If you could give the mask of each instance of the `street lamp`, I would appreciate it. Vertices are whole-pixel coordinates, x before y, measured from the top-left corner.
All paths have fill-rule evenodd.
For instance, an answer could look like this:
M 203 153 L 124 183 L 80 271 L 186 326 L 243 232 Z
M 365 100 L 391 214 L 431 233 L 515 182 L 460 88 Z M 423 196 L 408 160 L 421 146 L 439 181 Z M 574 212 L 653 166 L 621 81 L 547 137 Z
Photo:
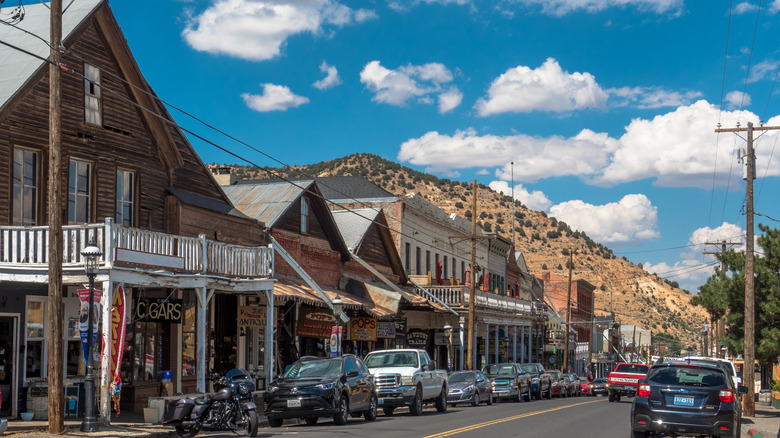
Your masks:
M 98 272 L 99 262 L 102 252 L 96 243 L 93 235 L 81 253 L 85 261 L 85 269 L 89 282 L 88 332 L 87 343 L 87 373 L 85 379 L 85 416 L 80 429 L 83 432 L 93 432 L 98 430 L 98 426 L 95 414 L 95 393 L 93 367 L 92 355 L 94 331 L 93 321 L 94 313 L 93 309 L 94 303 L 94 279 Z
M 450 349 L 451 341 L 452 330 L 452 326 L 447 322 L 443 327 L 445 336 L 447 341 L 447 370 L 450 371 L 451 361 L 450 355 L 451 353 Z
M 341 355 L 341 338 L 342 340 L 341 331 L 341 317 L 343 313 L 343 302 L 338 295 L 331 302 L 338 329 L 337 330 L 337 355 Z

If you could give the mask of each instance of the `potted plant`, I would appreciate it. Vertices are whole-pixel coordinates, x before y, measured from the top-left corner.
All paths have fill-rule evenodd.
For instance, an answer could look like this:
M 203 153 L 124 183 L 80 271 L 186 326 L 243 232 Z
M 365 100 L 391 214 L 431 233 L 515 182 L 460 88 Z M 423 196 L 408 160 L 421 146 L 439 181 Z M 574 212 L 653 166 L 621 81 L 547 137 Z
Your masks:
M 773 379 L 770 384 L 772 399 L 772 406 L 777 409 L 780 409 L 780 379 Z

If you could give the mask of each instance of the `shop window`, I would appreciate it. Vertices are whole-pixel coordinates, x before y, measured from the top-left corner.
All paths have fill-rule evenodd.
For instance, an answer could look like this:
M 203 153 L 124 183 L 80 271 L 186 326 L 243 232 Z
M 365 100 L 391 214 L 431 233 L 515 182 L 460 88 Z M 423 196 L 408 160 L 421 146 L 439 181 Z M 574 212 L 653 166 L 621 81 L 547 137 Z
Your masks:
M 68 224 L 81 224 L 89 222 L 90 216 L 91 182 L 92 164 L 87 162 L 78 160 L 71 160 L 69 168 L 68 207 Z
M 12 198 L 13 211 L 12 224 L 18 226 L 36 226 L 38 221 L 39 153 L 33 150 L 14 148 L 13 177 L 13 200 Z
M 431 255 L 430 251 L 426 251 L 425 264 L 426 262 L 426 269 L 425 274 L 431 272 Z
M 28 299 L 26 313 L 26 325 L 25 329 L 26 343 L 26 378 L 40 378 L 46 376 L 45 348 L 46 320 L 46 308 L 45 297 L 40 297 L 40 299 Z
M 301 200 L 300 219 L 300 232 L 303 234 L 308 234 L 309 230 L 309 203 L 308 198 L 302 196 Z
M 193 292 L 186 292 L 183 294 L 182 337 L 182 377 L 195 376 L 196 360 L 196 335 L 197 301 Z
M 410 274 L 411 264 L 411 247 L 409 243 L 405 243 L 405 264 L 406 272 Z
M 420 247 L 416 247 L 416 262 L 415 271 L 417 275 L 421 275 L 421 249 Z
M 448 256 L 444 256 L 443 259 L 443 278 L 445 278 L 445 279 L 449 277 L 448 272 Z
M 158 357 L 161 353 L 160 349 L 162 345 L 162 331 L 159 323 L 149 322 L 136 322 L 134 328 L 134 347 L 133 370 L 133 380 L 139 381 L 156 380 L 158 369 Z
M 117 169 L 116 192 L 116 215 L 115 219 L 116 223 L 126 226 L 134 226 L 135 208 L 135 186 L 136 182 L 135 173 L 127 170 Z
M 100 79 L 100 71 L 98 68 L 88 64 L 84 64 L 84 74 L 85 78 L 84 82 L 85 92 L 85 122 L 92 125 L 102 126 L 101 96 Z

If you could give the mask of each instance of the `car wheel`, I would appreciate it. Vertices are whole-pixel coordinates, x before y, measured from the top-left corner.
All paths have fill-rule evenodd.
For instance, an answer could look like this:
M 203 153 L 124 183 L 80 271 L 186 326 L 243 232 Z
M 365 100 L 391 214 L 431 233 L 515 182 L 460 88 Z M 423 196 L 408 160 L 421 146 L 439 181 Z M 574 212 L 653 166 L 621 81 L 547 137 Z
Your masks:
M 518 387 L 518 392 L 517 397 L 512 400 L 515 402 L 522 402 L 524 396 L 520 391 Z
M 335 424 L 339 425 L 343 425 L 347 423 L 348 419 L 348 411 L 349 413 L 347 397 L 346 395 L 342 395 L 341 399 L 339 401 L 339 409 L 337 413 L 333 417 Z
M 319 418 L 317 417 L 309 417 L 305 418 L 305 423 L 308 425 L 313 425 L 317 424 Z
M 443 413 L 447 411 L 448 404 L 447 406 L 446 400 L 447 388 L 443 387 L 438 397 L 436 398 L 435 405 L 438 412 Z M 478 394 L 478 390 L 474 392 Z
M 548 389 L 547 394 L 547 398 L 548 400 L 552 399 L 552 388 L 551 385 Z
M 493 395 L 491 390 L 488 394 L 487 404 L 490 405 L 494 404 L 493 403 Z
M 384 415 L 389 416 L 393 415 L 395 408 L 396 407 L 383 407 L 383 411 Z
M 532 395 L 530 387 L 530 385 L 527 393 L 527 400 L 530 402 L 532 399 Z
M 614 402 L 615 400 L 615 396 L 613 392 L 610 392 L 609 395 L 609 402 Z
M 480 402 L 479 394 L 478 391 L 475 391 L 473 396 L 472 398 L 471 405 L 474 406 L 478 406 Z
M 375 421 L 377 417 L 377 411 L 378 401 L 376 395 L 371 395 L 369 406 L 368 410 L 363 414 L 365 421 Z
M 283 423 L 283 419 L 276 419 L 268 418 L 268 422 L 270 427 L 275 428 L 281 427 Z
M 414 398 L 410 407 L 410 412 L 412 416 L 420 416 L 423 410 L 422 403 L 422 396 L 419 387 L 415 394 Z
M 620 402 L 621 397 L 620 394 L 616 394 L 615 397 L 615 402 Z

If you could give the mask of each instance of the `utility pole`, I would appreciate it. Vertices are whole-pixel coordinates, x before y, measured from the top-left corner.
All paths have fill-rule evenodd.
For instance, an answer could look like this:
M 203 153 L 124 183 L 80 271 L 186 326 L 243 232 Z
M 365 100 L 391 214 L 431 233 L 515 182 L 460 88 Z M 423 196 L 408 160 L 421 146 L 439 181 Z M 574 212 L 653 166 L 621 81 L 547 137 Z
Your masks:
M 720 357 L 721 351 L 720 342 L 723 338 L 725 323 L 725 314 L 718 319 L 717 323 L 716 357 Z M 725 253 L 727 249 L 727 245 L 741 245 L 741 242 L 728 242 L 725 239 L 721 242 L 705 242 L 705 245 L 721 245 L 721 252 L 702 252 L 706 255 L 708 254 L 715 255 Z M 725 261 L 721 261 L 721 272 L 725 273 L 727 267 Z M 715 329 L 713 327 L 713 336 L 716 335 Z M 715 325 L 715 319 L 711 320 Z M 723 353 L 723 357 L 725 358 L 725 353 Z
M 516 252 L 515 241 L 515 210 L 514 187 L 514 182 L 513 173 L 514 165 L 513 167 L 514 161 L 510 162 L 511 168 L 511 174 L 512 184 L 511 188 L 512 208 L 512 250 Z
M 743 399 L 743 415 L 749 417 L 755 417 L 755 377 L 754 373 L 755 351 L 755 342 L 754 263 L 754 223 L 753 200 L 753 181 L 755 177 L 753 139 L 754 131 L 780 130 L 780 126 L 766 126 L 754 127 L 752 122 L 748 122 L 747 129 L 742 127 L 723 129 L 719 128 L 714 132 L 747 132 L 746 176 L 746 226 L 745 281 L 744 338 L 744 361 L 743 380 L 749 391 Z
M 49 72 L 49 164 L 47 202 L 49 231 L 48 244 L 48 391 L 49 398 L 48 413 L 48 433 L 62 435 L 64 427 L 64 417 L 63 338 L 62 334 L 63 308 L 62 285 L 62 208 L 61 191 L 62 173 L 61 152 L 62 130 L 61 122 L 62 102 L 61 72 L 62 8 L 62 0 L 50 0 L 50 43 L 51 41 Z
M 568 369 L 569 357 L 568 359 L 569 347 L 569 338 L 571 326 L 571 304 L 572 282 L 573 256 L 573 252 L 574 251 L 570 252 L 569 271 L 568 289 L 567 306 L 567 313 L 566 324 L 565 339 L 564 362 L 561 370 L 565 373 Z

